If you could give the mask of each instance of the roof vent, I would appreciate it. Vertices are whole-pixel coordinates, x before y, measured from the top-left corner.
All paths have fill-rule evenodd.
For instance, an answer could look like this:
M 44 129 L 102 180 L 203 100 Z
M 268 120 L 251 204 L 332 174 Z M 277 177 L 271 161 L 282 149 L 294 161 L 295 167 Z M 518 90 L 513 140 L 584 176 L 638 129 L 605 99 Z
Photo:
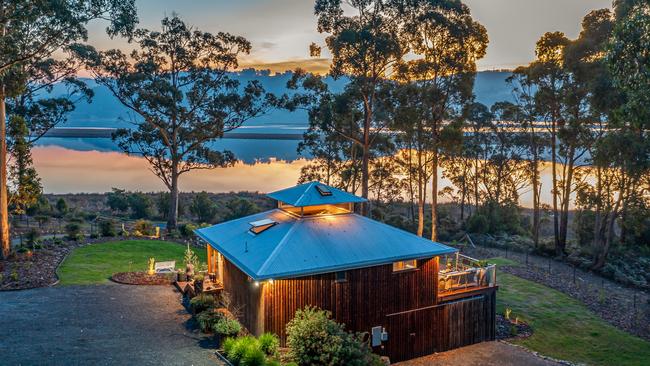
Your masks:
M 327 186 L 320 184 L 319 184 L 315 186 L 321 196 L 332 196 L 332 191 Z
M 248 223 L 251 225 L 250 231 L 254 234 L 259 234 L 268 229 L 276 225 L 278 223 L 277 222 L 270 219 L 264 219 Z

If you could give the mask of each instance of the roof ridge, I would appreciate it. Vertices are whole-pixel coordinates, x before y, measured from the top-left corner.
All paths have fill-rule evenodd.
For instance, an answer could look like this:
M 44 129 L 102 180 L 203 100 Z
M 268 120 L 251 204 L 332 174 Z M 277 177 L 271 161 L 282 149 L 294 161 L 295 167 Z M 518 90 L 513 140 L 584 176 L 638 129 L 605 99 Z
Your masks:
M 297 206 L 304 197 L 308 190 L 312 188 L 312 187 L 315 182 L 316 181 L 312 181 L 308 183 L 306 183 L 308 186 L 302 193 L 296 201 L 295 200 L 296 206 Z
M 285 234 L 280 241 L 269 255 L 262 265 L 258 270 L 258 274 L 262 274 L 269 267 L 272 260 L 275 259 L 280 251 L 280 248 L 284 246 L 290 236 L 298 225 L 302 220 L 294 220 L 293 224 L 289 230 Z

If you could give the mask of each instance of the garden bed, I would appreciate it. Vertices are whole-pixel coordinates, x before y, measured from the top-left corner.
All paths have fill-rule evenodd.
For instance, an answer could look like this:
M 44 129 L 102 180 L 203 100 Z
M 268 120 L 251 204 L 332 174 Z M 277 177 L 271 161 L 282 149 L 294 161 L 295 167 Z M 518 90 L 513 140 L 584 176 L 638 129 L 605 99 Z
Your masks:
M 145 272 L 119 272 L 111 275 L 111 280 L 118 283 L 130 285 L 168 285 L 172 284 L 175 280 L 174 275 L 169 273 L 159 273 L 151 275 Z
M 78 247 L 88 244 L 90 242 L 64 241 L 56 244 L 51 240 L 47 240 L 37 249 L 22 253 L 14 252 L 6 259 L 0 259 L 0 290 L 19 290 L 50 286 L 58 282 L 56 271 L 59 265 L 68 254 L 69 252 Z
M 522 321 L 518 321 L 514 322 L 510 320 L 499 314 L 496 314 L 496 340 L 506 340 L 516 338 L 526 338 L 530 337 L 533 333 L 532 328 L 526 323 Z

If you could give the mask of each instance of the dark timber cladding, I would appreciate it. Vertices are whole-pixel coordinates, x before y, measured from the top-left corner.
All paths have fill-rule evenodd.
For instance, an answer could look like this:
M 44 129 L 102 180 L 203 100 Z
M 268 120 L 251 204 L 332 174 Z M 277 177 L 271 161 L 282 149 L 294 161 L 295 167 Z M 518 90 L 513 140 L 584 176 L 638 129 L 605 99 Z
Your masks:
M 241 308 L 241 321 L 252 333 L 258 335 L 264 332 L 273 332 L 280 336 L 282 343 L 286 344 L 286 324 L 293 318 L 295 311 L 309 305 L 331 311 L 337 321 L 345 323 L 348 330 L 368 333 L 375 326 L 385 326 L 389 337 L 383 348 L 374 351 L 388 356 L 395 362 L 493 339 L 495 335 L 495 288 L 486 289 L 472 296 L 457 300 L 440 303 L 436 302 L 438 261 L 437 257 L 426 260 L 420 260 L 416 269 L 393 273 L 391 264 L 347 271 L 347 281 L 337 282 L 335 273 L 330 273 L 264 283 L 258 286 L 229 261 L 224 262 L 224 283 L 235 307 Z

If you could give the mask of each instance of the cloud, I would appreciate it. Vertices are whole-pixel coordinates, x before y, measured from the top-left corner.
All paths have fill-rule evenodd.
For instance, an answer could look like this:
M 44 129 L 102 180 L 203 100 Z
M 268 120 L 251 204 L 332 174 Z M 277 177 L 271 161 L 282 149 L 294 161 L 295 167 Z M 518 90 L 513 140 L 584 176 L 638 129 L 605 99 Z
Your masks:
M 266 41 L 259 43 L 257 49 L 260 50 L 270 50 L 276 47 L 277 45 L 277 43 Z
M 266 62 L 254 60 L 240 62 L 239 69 L 252 68 L 262 70 L 269 70 L 273 73 L 281 73 L 287 71 L 291 71 L 300 68 L 310 72 L 323 75 L 329 71 L 330 63 L 331 60 L 327 58 L 311 58 L 309 59 L 301 59 L 276 62 Z

